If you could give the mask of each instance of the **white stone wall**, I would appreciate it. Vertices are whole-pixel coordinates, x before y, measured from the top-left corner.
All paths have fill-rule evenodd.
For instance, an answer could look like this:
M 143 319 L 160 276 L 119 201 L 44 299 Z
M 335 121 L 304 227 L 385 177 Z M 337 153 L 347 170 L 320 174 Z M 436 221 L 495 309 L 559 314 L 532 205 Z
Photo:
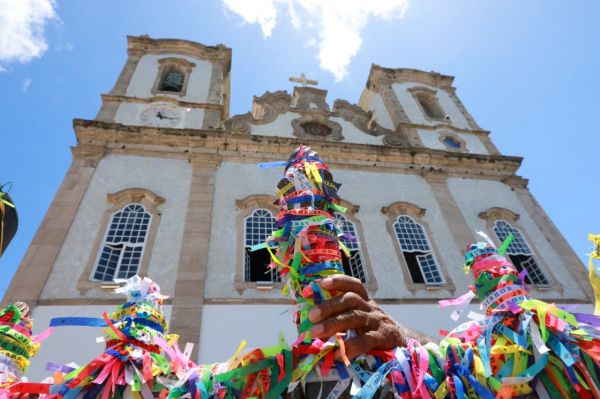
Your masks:
M 31 359 L 31 363 L 26 375 L 30 382 L 41 382 L 44 378 L 52 376 L 52 372 L 46 371 L 45 367 L 46 361 L 60 364 L 67 364 L 74 362 L 81 366 L 86 365 L 100 355 L 105 349 L 105 342 L 97 343 L 96 338 L 102 336 L 101 327 L 64 326 L 55 328 L 51 336 L 42 342 L 38 354 Z M 47 329 L 52 318 L 69 317 L 84 317 L 101 318 L 105 311 L 110 314 L 118 307 L 114 305 L 85 305 L 80 306 L 37 306 L 32 313 L 34 321 L 33 334 L 38 335 Z M 171 305 L 165 305 L 164 312 L 165 320 L 170 321 Z M 126 300 L 123 295 L 114 294 L 114 298 L 122 298 Z
M 153 97 L 151 91 L 156 80 L 157 75 L 159 71 L 159 59 L 172 57 L 181 58 L 196 64 L 196 66 L 192 68 L 185 96 L 181 97 L 175 95 L 160 93 L 164 95 L 186 102 L 205 103 L 208 99 L 212 65 L 209 61 L 196 59 L 191 57 L 177 54 L 164 54 L 160 55 L 150 54 L 145 54 L 139 61 L 126 92 L 126 96 L 144 98 L 149 98 Z
M 370 106 L 369 110 L 376 111 L 376 118 L 379 125 L 383 127 L 391 130 L 395 130 L 395 128 L 392 120 L 380 94 L 378 92 Z
M 432 126 L 440 123 L 436 121 L 429 121 L 425 118 L 421 109 L 414 98 L 411 93 L 407 90 L 414 87 L 426 87 L 435 91 L 440 106 L 445 114 L 450 116 L 453 126 L 462 129 L 471 129 L 466 119 L 462 114 L 454 101 L 446 91 L 420 83 L 415 83 L 408 82 L 404 83 L 393 83 L 392 87 L 396 95 L 406 114 L 412 123 Z
M 291 125 L 291 121 L 302 116 L 300 114 L 294 113 L 289 112 L 289 113 L 278 115 L 276 119 L 272 122 L 268 124 L 262 125 L 251 125 L 251 132 L 253 135 L 257 135 L 275 137 L 293 137 L 293 129 Z
M 175 109 L 181 116 L 181 121 L 176 125 L 171 128 L 181 128 L 182 129 L 186 128 L 195 129 L 201 129 L 203 124 L 204 114 L 204 109 L 192 108 L 188 112 L 186 108 L 174 106 L 173 104 L 162 102 L 156 102 L 149 104 L 141 104 L 137 103 L 123 102 L 119 106 L 114 119 L 115 123 L 120 123 L 124 125 L 128 125 L 143 126 L 140 116 L 144 110 L 150 107 L 162 105 Z
M 247 344 L 244 349 L 255 348 L 265 348 L 278 345 L 278 335 L 282 332 L 290 344 L 297 340 L 297 330 L 292 321 L 292 315 L 287 312 L 288 305 L 203 305 L 198 363 L 203 364 L 223 363 L 235 354 L 242 340 L 246 340 Z
M 251 125 L 251 130 L 252 134 L 257 135 L 275 137 L 295 137 L 293 134 L 293 128 L 291 124 L 292 120 L 303 117 L 299 114 L 290 112 L 282 115 L 278 115 L 277 119 L 270 124 L 260 125 Z M 343 142 L 362 144 L 382 145 L 382 137 L 376 137 L 365 133 L 356 128 L 352 123 L 348 122 L 341 118 L 337 117 L 333 117 L 329 119 L 341 125 L 344 138 Z
M 550 244 L 510 187 L 500 182 L 493 181 L 453 178 L 449 178 L 447 183 L 450 190 L 469 227 L 473 231 L 483 231 L 499 245 L 497 238 L 493 231 L 486 230 L 486 221 L 478 217 L 481 212 L 485 212 L 493 207 L 503 207 L 521 216 L 517 224 L 525 230 L 531 239 L 530 245 L 534 246 L 543 261 L 551 270 L 555 278 L 555 282 L 563 285 L 564 290 L 563 298 L 585 299 L 585 295 L 568 270 L 569 265 L 565 265 L 560 259 Z M 542 299 L 550 297 L 555 298 L 557 294 L 551 291 L 535 291 L 535 297 Z
M 452 132 L 444 129 L 431 130 L 417 129 L 418 135 L 425 147 L 434 149 L 448 151 L 447 147 L 438 139 L 443 132 L 449 132 L 457 136 L 461 139 L 465 141 L 467 149 L 469 153 L 490 155 L 489 153 L 479 138 L 473 134 Z
M 263 348 L 278 345 L 277 337 L 282 331 L 289 345 L 297 340 L 296 326 L 292 322 L 290 313 L 280 314 L 288 308 L 284 305 L 205 305 L 203 309 L 202 326 L 199 355 L 199 364 L 223 363 L 234 355 L 242 340 L 247 340 L 246 348 Z M 382 305 L 381 307 L 397 321 L 413 330 L 427 334 L 434 339 L 440 339 L 438 334 L 440 330 L 450 331 L 461 324 L 470 320 L 465 316 L 471 311 L 478 313 L 482 313 L 478 305 L 470 305 L 459 320 L 455 321 L 450 318 L 453 308 L 440 308 L 434 304 L 405 304 L 403 305 Z M 583 305 L 574 311 L 592 314 L 594 309 L 592 305 Z
M 362 245 L 367 247 L 370 259 L 379 288 L 375 296 L 381 298 L 414 298 L 412 294 L 405 289 L 402 269 L 392 240 L 397 239 L 389 234 L 386 226 L 387 216 L 381 213 L 381 208 L 397 201 L 407 201 L 427 210 L 424 219 L 431 227 L 433 234 L 431 238 L 437 245 L 441 257 L 450 271 L 459 292 L 465 291 L 470 281 L 461 269 L 462 257 L 436 201 L 426 181 L 419 176 L 338 170 L 331 164 L 335 180 L 344 184 L 339 195 L 361 208 L 355 216 L 361 221 L 365 236 L 361 237 Z M 273 194 L 281 170 L 277 168 L 259 170 L 256 165 L 224 162 L 217 170 L 215 181 L 215 197 L 211 227 L 211 240 L 207 273 L 206 298 L 282 298 L 277 290 L 246 290 L 240 295 L 233 287 L 237 258 L 237 216 L 242 212 L 235 205 L 235 201 L 253 194 Z M 421 290 L 417 293 L 416 298 L 447 298 L 453 294 L 443 290 L 433 292 Z
M 444 262 L 459 292 L 466 290 L 470 282 L 460 267 L 462 263 L 462 255 L 455 243 L 450 230 L 435 198 L 426 181 L 419 176 L 411 175 L 378 173 L 338 170 L 332 169 L 336 181 L 343 183 L 340 196 L 361 208 L 355 217 L 361 221 L 365 236 L 360 239 L 367 246 L 370 259 L 379 288 L 375 296 L 379 298 L 415 298 L 404 286 L 403 271 L 394 247 L 394 240 L 398 238 L 389 234 L 386 225 L 388 217 L 381 212 L 381 208 L 398 201 L 409 202 L 427 210 L 423 219 L 430 227 L 433 235 L 428 238 L 436 243 L 439 250 L 439 256 Z M 445 290 L 430 292 L 421 290 L 416 293 L 416 298 L 444 298 L 453 295 Z
M 81 298 L 76 286 L 79 278 L 87 262 L 97 235 L 105 233 L 99 231 L 99 224 L 103 213 L 114 205 L 107 201 L 107 194 L 130 188 L 144 188 L 152 191 L 157 195 L 165 198 L 166 202 L 158 207 L 163 216 L 158 228 L 148 272 L 149 276 L 158 283 L 165 294 L 173 294 L 174 286 L 186 215 L 191 177 L 191 166 L 187 161 L 133 156 L 109 155 L 100 161 L 92 178 L 41 294 L 40 299 L 71 298 Z M 113 294 L 107 291 L 99 292 L 91 290 L 84 297 L 97 297 L 112 298 Z

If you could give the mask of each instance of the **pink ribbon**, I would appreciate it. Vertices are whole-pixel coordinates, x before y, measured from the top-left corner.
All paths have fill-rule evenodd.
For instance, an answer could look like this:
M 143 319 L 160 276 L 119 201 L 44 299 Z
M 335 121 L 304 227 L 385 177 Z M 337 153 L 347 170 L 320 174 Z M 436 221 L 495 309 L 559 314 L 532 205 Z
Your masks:
M 36 336 L 31 339 L 32 344 L 34 344 L 42 341 L 46 339 L 52 334 L 54 327 L 50 327 L 42 333 Z
M 299 338 L 290 346 L 295 347 L 302 342 L 303 342 L 306 334 L 306 332 L 303 332 L 299 337 Z
M 17 324 L 12 323 L 8 322 L 4 322 L 0 321 L 0 325 L 4 325 L 9 326 L 16 331 L 28 337 L 28 338 L 31 337 L 31 331 L 30 331 L 23 327 Z
M 449 300 L 442 300 L 438 302 L 440 307 L 444 307 L 453 305 L 457 305 L 456 309 L 453 312 L 450 317 L 456 321 L 464 311 L 469 304 L 475 296 L 475 295 L 471 290 L 465 294 L 455 299 Z
M 171 359 L 174 361 L 178 362 L 182 367 L 187 367 L 185 366 L 187 365 L 183 364 L 183 359 L 182 359 L 177 355 L 173 349 L 164 339 L 157 336 L 155 336 L 152 341 L 152 342 L 160 347 L 167 352 Z
M 428 369 L 429 363 L 429 356 L 426 349 L 422 347 L 418 341 L 411 339 L 408 343 L 408 348 L 416 347 L 416 349 L 419 355 L 419 363 L 418 370 L 415 370 L 416 364 L 413 363 L 413 370 L 416 374 L 417 380 L 417 387 L 415 388 L 414 395 L 418 391 L 420 391 L 422 398 L 427 399 L 431 399 L 431 398 L 424 383 L 424 379 Z

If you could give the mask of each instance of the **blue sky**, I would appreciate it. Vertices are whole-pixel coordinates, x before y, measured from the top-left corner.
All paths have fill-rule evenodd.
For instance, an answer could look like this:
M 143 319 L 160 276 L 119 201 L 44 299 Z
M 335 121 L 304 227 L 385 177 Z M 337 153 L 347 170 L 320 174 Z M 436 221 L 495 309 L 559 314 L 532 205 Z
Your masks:
M 101 106 L 100 94 L 110 92 L 126 60 L 126 35 L 148 34 L 154 38 L 180 38 L 212 45 L 222 42 L 233 49 L 231 115 L 250 111 L 253 96 L 274 90 L 293 90 L 288 78 L 303 73 L 319 81 L 319 87 L 329 90 L 328 102 L 341 98 L 356 104 L 364 87 L 371 63 L 389 67 L 413 68 L 455 76 L 456 93 L 481 127 L 492 131 L 491 138 L 503 154 L 526 157 L 519 174 L 530 179 L 530 189 L 580 257 L 592 250 L 586 234 L 600 232 L 598 170 L 599 145 L 597 124 L 600 84 L 600 2 L 587 0 L 577 2 L 545 1 L 328 0 L 319 2 L 315 0 L 168 0 L 88 1 L 0 0 L 0 132 L 2 155 L 0 183 L 15 182 L 11 194 L 19 210 L 20 224 L 18 234 L 0 261 L 0 296 L 8 285 L 71 163 L 70 147 L 76 144 L 72 126 L 72 118 L 93 119 Z

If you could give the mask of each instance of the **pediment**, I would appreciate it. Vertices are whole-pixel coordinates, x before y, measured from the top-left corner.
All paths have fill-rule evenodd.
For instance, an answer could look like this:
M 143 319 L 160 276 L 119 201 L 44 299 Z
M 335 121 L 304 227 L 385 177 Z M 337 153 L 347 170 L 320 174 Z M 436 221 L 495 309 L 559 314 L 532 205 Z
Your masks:
M 409 147 L 409 143 L 405 135 L 382 127 L 376 121 L 372 112 L 367 112 L 357 105 L 341 99 L 335 100 L 331 110 L 325 99 L 327 91 L 309 87 L 296 87 L 292 96 L 286 91 L 267 92 L 261 96 L 254 96 L 252 110 L 244 114 L 236 115 L 224 122 L 224 130 L 246 134 L 253 134 L 252 126 L 268 125 L 275 122 L 281 116 L 290 113 L 297 115 L 290 123 L 293 135 L 299 138 L 332 141 L 344 141 L 343 128 L 334 118 L 340 118 L 352 124 L 356 129 L 365 134 L 376 137 L 382 136 L 382 145 L 397 147 Z

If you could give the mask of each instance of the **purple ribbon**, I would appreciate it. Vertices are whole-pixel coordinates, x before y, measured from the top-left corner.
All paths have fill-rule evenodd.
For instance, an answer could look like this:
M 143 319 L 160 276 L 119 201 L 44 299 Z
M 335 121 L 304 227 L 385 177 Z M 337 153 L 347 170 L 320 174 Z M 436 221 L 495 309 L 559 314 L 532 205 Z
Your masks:
M 598 327 L 600 327 L 600 317 L 594 315 L 581 313 L 572 313 L 576 318 L 577 321 L 586 324 L 592 325 Z
M 352 235 L 348 233 L 344 233 L 341 237 L 343 239 L 347 241 L 355 243 L 356 242 L 358 242 L 358 238 L 356 236 L 352 236 Z
M 61 372 L 67 374 L 75 370 L 75 368 L 70 367 L 66 365 L 63 365 L 50 362 L 47 362 L 45 368 L 48 371 L 56 371 Z

